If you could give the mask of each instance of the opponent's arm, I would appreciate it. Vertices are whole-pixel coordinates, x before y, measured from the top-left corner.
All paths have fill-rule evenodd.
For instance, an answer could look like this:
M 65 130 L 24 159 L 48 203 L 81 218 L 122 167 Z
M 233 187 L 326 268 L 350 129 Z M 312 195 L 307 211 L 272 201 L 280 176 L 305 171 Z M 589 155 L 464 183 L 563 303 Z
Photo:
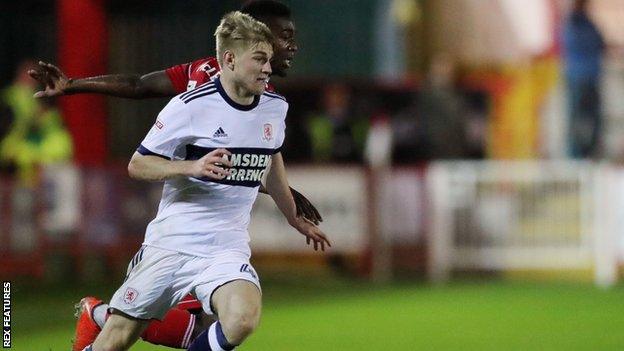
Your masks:
M 297 216 L 302 216 L 306 219 L 312 222 L 316 225 L 318 225 L 323 221 L 322 217 L 316 208 L 304 195 L 300 193 L 296 190 L 290 186 L 290 191 L 293 197 L 296 207 L 297 212 Z
M 173 96 L 176 95 L 176 91 L 171 81 L 165 71 L 159 71 L 153 72 L 143 75 L 132 74 L 126 75 L 122 74 L 106 75 L 92 77 L 72 79 L 68 78 L 59 68 L 54 65 L 40 61 L 37 69 L 29 70 L 28 74 L 44 86 L 44 90 L 36 92 L 34 97 L 50 97 L 82 93 L 95 93 L 127 98 L 140 99 L 155 97 Z
M 304 195 L 300 193 L 296 190 L 290 186 L 290 191 L 295 203 L 297 216 L 303 216 L 303 217 L 317 225 L 323 221 L 322 217 L 316 208 Z M 262 183 L 259 188 L 259 192 L 264 194 L 268 194 L 268 192 Z
M 218 180 L 222 179 L 228 176 L 230 172 L 227 168 L 231 167 L 231 163 L 227 158 L 223 158 L 224 155 L 231 155 L 230 152 L 224 149 L 215 149 L 198 160 L 191 161 L 169 160 L 157 156 L 149 155 L 143 155 L 138 152 L 134 153 L 128 165 L 128 170 L 130 177 L 141 180 L 154 181 L 161 181 L 177 177 L 184 176 L 200 178 L 205 177 Z
M 308 246 L 313 241 L 315 250 L 321 249 L 325 251 L 325 245 L 332 246 L 326 235 L 316 225 L 302 217 L 298 216 L 294 200 L 287 181 L 285 168 L 281 153 L 277 153 L 273 156 L 266 182 L 266 189 L 275 202 L 277 206 L 287 219 L 288 223 L 305 236 Z

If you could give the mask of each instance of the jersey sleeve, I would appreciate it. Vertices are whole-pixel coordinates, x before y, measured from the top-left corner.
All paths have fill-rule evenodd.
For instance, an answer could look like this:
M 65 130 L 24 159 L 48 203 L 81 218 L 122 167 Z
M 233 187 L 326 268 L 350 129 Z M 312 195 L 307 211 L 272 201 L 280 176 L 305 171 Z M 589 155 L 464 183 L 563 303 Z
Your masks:
M 189 78 L 189 72 L 192 63 L 187 63 L 183 64 L 180 64 L 169 68 L 165 70 L 165 71 L 169 78 L 177 94 L 179 94 L 186 91 Z
M 140 145 L 137 151 L 143 155 L 149 155 L 158 156 L 167 159 L 173 159 L 175 151 L 177 147 L 186 143 L 192 136 L 191 115 L 185 104 L 177 98 L 173 98 L 169 103 L 159 114 L 154 124 Z
M 165 70 L 174 88 L 178 94 L 194 88 L 197 86 L 207 82 L 220 71 L 217 59 L 214 57 L 205 57 L 189 63 L 177 65 L 169 68 Z
M 282 152 L 281 151 L 285 138 L 285 135 L 286 125 L 285 121 L 287 113 L 289 107 L 288 103 L 284 103 L 283 116 L 281 120 L 277 129 L 276 138 L 276 147 L 274 151 L 274 153 Z

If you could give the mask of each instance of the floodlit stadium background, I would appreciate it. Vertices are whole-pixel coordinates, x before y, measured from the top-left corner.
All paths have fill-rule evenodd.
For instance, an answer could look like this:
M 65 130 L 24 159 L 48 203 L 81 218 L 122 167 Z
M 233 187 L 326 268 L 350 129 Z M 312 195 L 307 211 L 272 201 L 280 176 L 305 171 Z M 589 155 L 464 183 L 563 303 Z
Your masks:
M 561 37 L 572 2 L 560 0 L 290 0 L 299 46 L 289 77 L 271 81 L 290 102 L 285 156 L 291 185 L 309 197 L 325 218 L 322 227 L 335 244 L 327 253 L 314 253 L 285 222 L 268 197 L 259 195 L 251 228 L 253 263 L 263 279 L 265 303 L 261 326 L 241 350 L 619 350 L 624 344 L 624 292 L 619 282 L 624 253 L 624 173 L 620 165 L 624 157 L 624 2 L 620 0 L 591 0 L 591 15 L 607 42 L 601 85 L 603 128 L 599 152 L 585 159 L 569 157 L 569 96 L 563 71 L 566 64 Z M 122 279 L 126 264 L 141 243 L 145 226 L 155 213 L 161 186 L 129 180 L 125 170 L 128 159 L 168 99 L 134 100 L 75 94 L 53 100 L 73 141 L 72 161 L 45 163 L 26 175 L 3 165 L 0 186 L 0 278 L 12 282 L 12 314 L 13 350 L 68 350 L 73 332 L 73 304 L 86 294 L 109 298 Z M 212 34 L 222 14 L 241 5 L 238 1 L 21 0 L 0 2 L 0 86 L 10 87 L 27 58 L 56 63 L 72 78 L 112 73 L 146 73 L 214 54 Z M 331 139 L 333 125 L 349 129 L 348 139 Z M 0 109 L 0 131 L 11 127 L 5 109 Z M 160 349 L 140 342 L 135 350 Z

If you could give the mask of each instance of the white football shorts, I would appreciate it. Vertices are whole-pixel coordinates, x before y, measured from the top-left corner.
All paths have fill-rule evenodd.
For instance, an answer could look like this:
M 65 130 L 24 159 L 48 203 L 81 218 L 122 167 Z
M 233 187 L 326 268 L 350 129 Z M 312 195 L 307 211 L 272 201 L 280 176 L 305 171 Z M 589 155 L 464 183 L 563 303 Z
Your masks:
M 204 311 L 209 314 L 214 314 L 211 304 L 211 296 L 217 288 L 229 282 L 237 280 L 246 280 L 256 285 L 261 292 L 258 275 L 249 262 L 249 257 L 239 252 L 226 251 L 214 257 L 209 258 L 190 255 L 151 246 L 143 246 L 131 260 L 125 281 L 112 297 L 110 307 L 137 319 L 162 319 L 168 310 L 189 293 L 195 296 L 202 304 Z

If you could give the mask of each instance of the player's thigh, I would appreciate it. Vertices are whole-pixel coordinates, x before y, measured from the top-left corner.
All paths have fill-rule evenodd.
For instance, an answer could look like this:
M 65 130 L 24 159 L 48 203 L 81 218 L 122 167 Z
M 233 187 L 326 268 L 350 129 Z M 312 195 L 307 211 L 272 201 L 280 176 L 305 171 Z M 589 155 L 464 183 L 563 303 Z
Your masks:
M 101 332 L 98 336 L 94 344 L 97 347 L 128 347 L 136 341 L 151 321 L 136 319 L 118 312 L 113 312 L 107 320 Z
M 229 321 L 233 323 L 247 323 L 253 326 L 257 325 L 261 312 L 261 293 L 257 285 L 247 280 L 240 279 L 231 281 L 220 286 L 212 293 L 211 304 L 222 323 L 226 323 Z

